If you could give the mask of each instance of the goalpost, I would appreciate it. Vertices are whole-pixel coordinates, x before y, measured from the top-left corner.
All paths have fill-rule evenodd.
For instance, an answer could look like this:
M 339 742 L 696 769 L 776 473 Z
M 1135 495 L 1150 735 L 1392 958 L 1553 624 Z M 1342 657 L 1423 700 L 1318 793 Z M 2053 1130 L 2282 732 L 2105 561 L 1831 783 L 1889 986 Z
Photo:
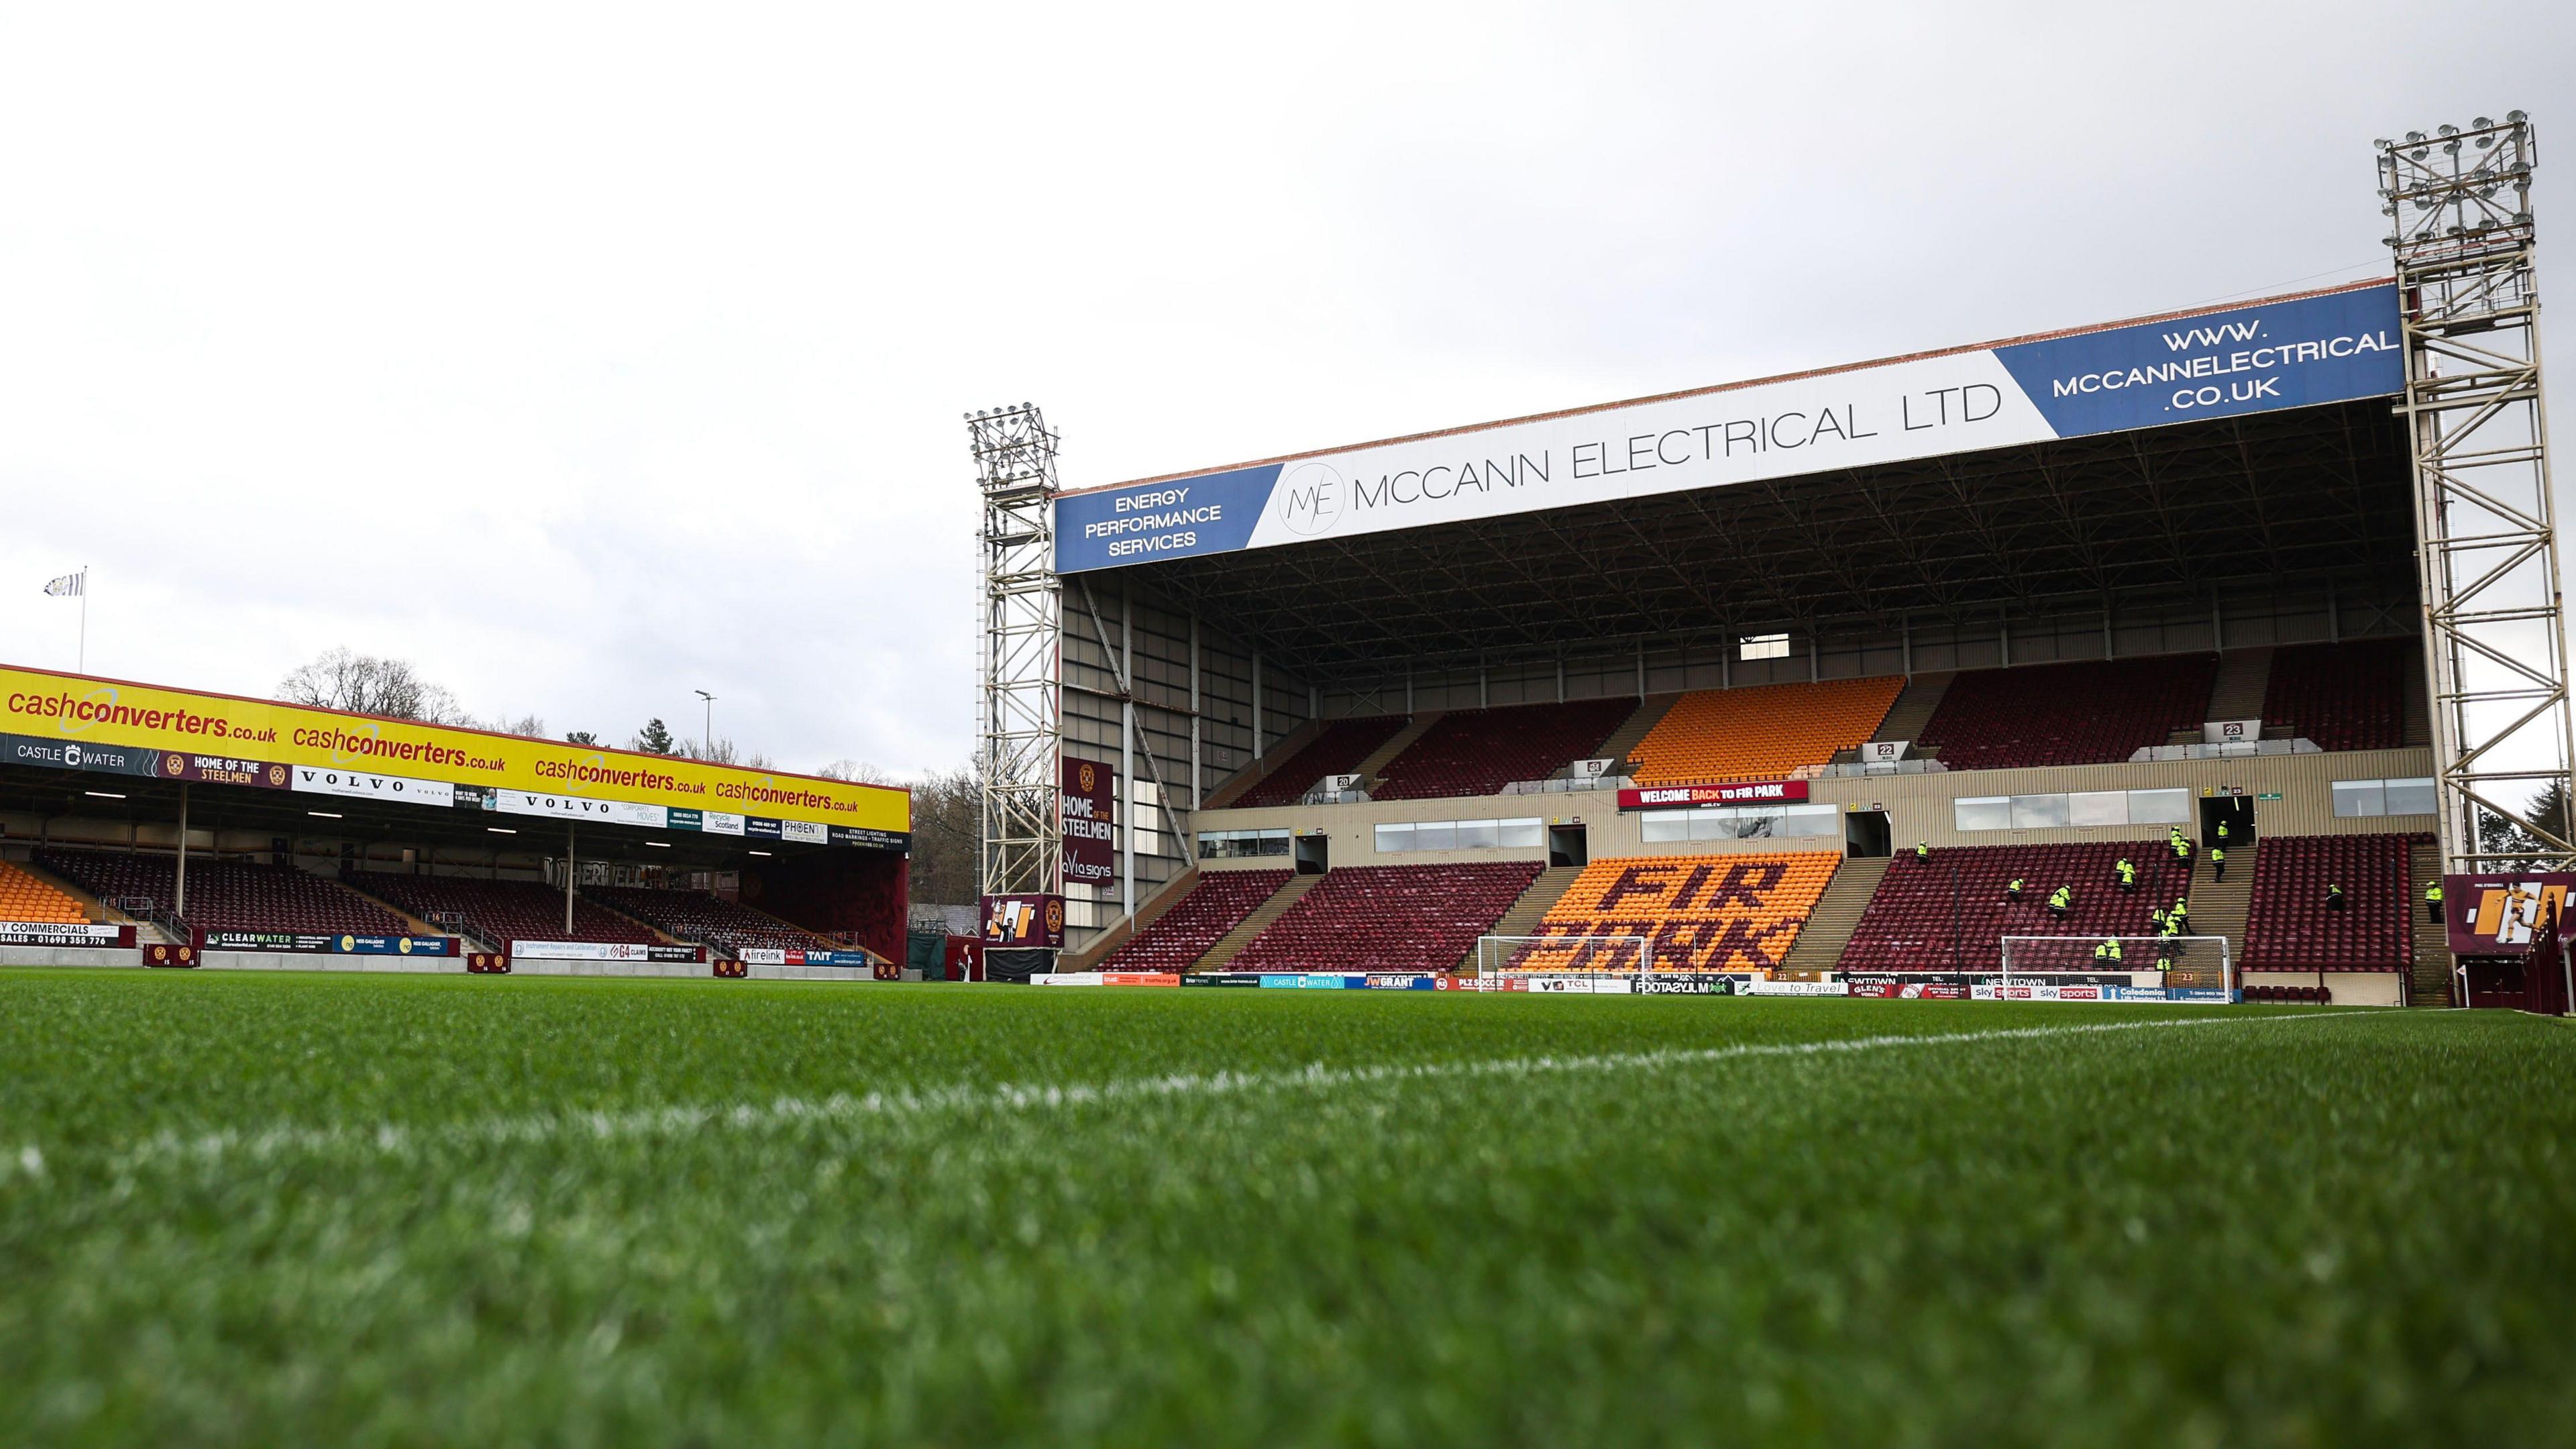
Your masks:
M 2124 976 L 2132 986 L 2159 987 L 2183 1000 L 2236 1001 L 2240 983 L 2226 936 L 2187 935 L 2170 937 L 2148 936 L 2005 936 L 2001 938 L 2001 983 L 2004 987 L 2062 985 L 2070 978 Z M 2117 959 L 2099 951 L 2106 938 L 2118 942 Z
M 1479 981 L 1500 981 L 1515 978 L 1549 980 L 1549 989 L 1620 991 L 1654 970 L 1651 938 L 1632 934 L 1571 935 L 1488 935 L 1479 937 L 1475 959 Z

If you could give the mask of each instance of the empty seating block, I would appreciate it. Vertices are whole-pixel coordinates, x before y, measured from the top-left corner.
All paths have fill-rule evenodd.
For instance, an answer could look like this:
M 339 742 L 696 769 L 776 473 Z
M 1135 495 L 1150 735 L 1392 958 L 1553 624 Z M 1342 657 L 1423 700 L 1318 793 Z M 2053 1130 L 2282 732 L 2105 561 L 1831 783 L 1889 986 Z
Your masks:
M 289 866 L 269 866 L 192 857 L 187 868 L 185 921 L 200 930 L 294 932 L 329 934 L 397 935 L 409 929 L 400 918 L 334 882 Z M 51 848 L 38 852 L 38 863 L 109 902 L 143 897 L 160 911 L 173 911 L 177 898 L 177 870 L 174 856 Z
M 1549 911 L 1534 934 L 1558 937 L 1643 936 L 1651 942 L 1651 967 L 1657 971 L 1740 971 L 1778 967 L 1837 868 L 1840 855 L 1824 852 L 1613 858 L 1592 862 Z M 1634 946 L 1538 946 L 1519 952 L 1514 969 L 1637 969 Z
M 2148 912 L 2188 892 L 2188 878 L 2158 840 L 1937 848 L 1927 863 L 1900 849 L 1862 915 L 1839 965 L 1845 971 L 1992 971 L 1999 968 L 2003 936 L 2153 936 Z M 2124 895 L 2115 886 L 2114 865 L 2124 854 L 2139 867 L 2139 889 Z M 2045 907 L 2048 897 L 2061 884 L 2073 887 L 2073 910 L 2062 922 Z M 2018 904 L 2005 900 L 2005 887 L 2017 876 L 2025 881 L 2024 897 Z M 2149 969 L 2151 960 L 2125 959 L 2127 970 Z M 2258 857 L 2268 857 L 2272 846 L 2267 838 Z
M 2352 972 L 2404 970 L 2414 962 L 2409 847 L 2419 836 L 2393 834 L 2307 837 L 2264 836 L 2256 856 L 2246 935 L 2244 969 Z M 2342 885 L 2346 906 L 2337 911 L 2328 906 L 2328 886 Z
M 1196 964 L 1216 943 L 1286 884 L 1292 872 L 1282 869 L 1256 870 L 1204 870 L 1182 899 L 1101 962 L 1099 969 L 1117 971 L 1182 972 Z
M 368 872 L 355 876 L 357 887 L 429 921 L 447 915 L 463 916 L 468 930 L 497 949 L 509 940 L 553 941 L 558 940 L 652 945 L 658 938 L 647 928 L 577 897 L 571 927 L 567 934 L 564 890 L 544 882 Z
M 2282 725 L 2329 751 L 2400 748 L 2403 744 L 2406 671 L 2422 669 L 2422 646 L 2413 639 L 2387 639 L 2346 643 L 2285 646 L 2274 653 L 2263 706 L 2265 725 Z
M 583 890 L 582 896 L 610 909 L 644 921 L 679 939 L 737 950 L 748 949 L 798 950 L 835 948 L 828 939 L 756 910 L 703 891 L 633 887 L 596 887 Z
M 81 924 L 88 922 L 88 916 L 77 901 L 57 888 L 10 863 L 0 861 L 0 921 L 54 924 Z
M 2196 729 L 2204 722 L 2218 662 L 2215 653 L 2109 661 L 2088 661 L 1969 672 L 1955 676 L 1916 743 L 1936 748 L 1948 769 L 1992 769 L 2127 761 L 2140 748 L 2165 745 L 2175 730 Z
M 1362 762 L 1403 728 L 1407 720 L 1397 715 L 1335 720 L 1231 804 L 1230 809 L 1294 804 L 1326 776 L 1354 773 Z
M 1631 752 L 1640 784 L 1692 783 L 1785 777 L 1801 766 L 1828 763 L 1836 752 L 1869 740 L 1904 686 L 1899 676 L 1694 692 L 1680 699 Z
M 1453 970 L 1542 870 L 1537 861 L 1466 865 L 1348 867 L 1333 870 L 1253 940 L 1229 963 L 1238 971 L 1421 972 Z
M 1384 767 L 1382 784 L 1371 791 L 1374 799 L 1423 799 L 1493 795 L 1510 782 L 1547 778 L 1577 759 L 1589 758 L 1638 707 L 1633 697 L 1453 712 L 1444 716 Z

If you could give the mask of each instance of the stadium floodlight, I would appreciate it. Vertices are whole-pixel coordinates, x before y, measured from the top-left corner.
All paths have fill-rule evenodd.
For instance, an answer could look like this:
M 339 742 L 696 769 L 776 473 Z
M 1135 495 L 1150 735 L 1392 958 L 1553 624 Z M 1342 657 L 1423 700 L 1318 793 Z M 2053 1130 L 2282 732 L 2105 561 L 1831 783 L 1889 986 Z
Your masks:
M 2434 158 L 2422 131 L 2407 132 L 2407 148 L 2375 156 L 2378 187 L 2414 204 L 2401 210 L 2393 245 L 2406 378 L 2403 408 L 2412 442 L 2415 527 L 2442 848 L 2446 872 L 2475 872 L 2506 863 L 2550 869 L 2576 868 L 2576 835 L 2538 803 L 2565 786 L 2576 755 L 2547 451 L 2530 185 L 2537 143 L 2525 112 L 2511 109 L 2500 126 L 2482 117 L 2475 151 L 2463 151 L 2458 127 L 2442 126 L 2442 155 Z
M 84 790 L 84 794 L 91 797 L 109 799 L 124 799 L 128 797 L 123 793 L 88 790 Z

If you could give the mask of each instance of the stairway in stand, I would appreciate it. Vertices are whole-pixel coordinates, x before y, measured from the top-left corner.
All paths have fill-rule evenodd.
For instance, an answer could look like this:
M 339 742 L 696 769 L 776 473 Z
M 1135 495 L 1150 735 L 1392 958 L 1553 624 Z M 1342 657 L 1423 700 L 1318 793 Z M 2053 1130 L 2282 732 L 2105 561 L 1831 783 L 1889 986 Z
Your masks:
M 1201 972 L 1222 971 L 1245 946 L 1325 878 L 1323 874 L 1296 874 L 1272 896 L 1256 908 L 1213 946 L 1190 970 Z
M 1582 867 L 1550 867 L 1544 870 L 1488 931 L 1488 935 L 1511 936 L 1532 934 L 1553 906 L 1582 873 Z M 1458 970 L 1473 973 L 1479 964 L 1476 952 L 1472 951 L 1459 962 Z
M 2412 924 L 2415 958 L 2408 996 L 2410 1006 L 2445 1006 L 2452 1005 L 2454 960 L 2448 945 L 2447 926 L 2429 921 L 2423 904 L 2424 890 L 2442 873 L 2439 844 L 2424 840 L 2411 845 L 2408 908 Z M 2455 903 L 2445 903 L 2448 909 L 2461 908 Z
M 1672 709 L 1684 695 L 1674 693 L 1645 697 L 1625 723 L 1604 742 L 1597 757 L 1623 762 L 1628 760 L 1631 752 Z
M 2262 715 L 2274 654 L 2271 645 L 2226 650 L 2221 654 L 2205 718 L 2212 721 L 2254 719 Z
M 1361 762 L 1354 771 L 1368 785 L 1373 786 L 1380 778 L 1384 767 L 1443 717 L 1442 711 L 1427 711 L 1413 715 L 1405 726 Z
M 1829 970 L 1834 969 L 1891 862 L 1888 857 L 1850 858 L 1842 861 L 1781 963 L 1784 970 Z
M 2219 935 L 2227 938 L 2229 957 L 2241 974 L 2256 857 L 2260 842 L 2256 840 L 2228 847 L 2227 878 L 2223 881 L 2214 880 L 2205 850 L 2196 853 L 2190 894 L 2189 933 L 2196 935 Z
M 1869 738 L 1882 741 L 1916 740 L 1929 722 L 1955 676 L 1952 671 L 1917 673 L 1911 677 L 1890 708 L 1886 717 Z

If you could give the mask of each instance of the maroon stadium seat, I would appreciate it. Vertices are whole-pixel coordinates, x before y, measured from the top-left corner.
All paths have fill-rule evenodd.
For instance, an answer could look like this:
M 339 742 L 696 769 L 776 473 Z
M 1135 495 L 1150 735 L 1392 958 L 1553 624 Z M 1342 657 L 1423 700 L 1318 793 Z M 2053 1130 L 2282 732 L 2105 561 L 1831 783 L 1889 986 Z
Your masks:
M 2418 640 L 2396 639 L 2282 647 L 2274 653 L 2262 711 L 2266 726 L 2283 725 L 2327 751 L 2398 748 L 2403 746 L 2404 682 L 2408 670 L 2422 668 L 2422 648 Z
M 1292 805 L 1326 776 L 1355 773 L 1360 763 L 1403 728 L 1407 720 L 1397 715 L 1334 720 L 1227 808 Z
M 187 869 L 186 922 L 200 930 L 293 932 L 323 934 L 398 935 L 410 930 L 402 919 L 329 879 L 289 866 L 260 865 L 192 856 Z M 171 912 L 178 892 L 175 856 L 58 848 L 37 851 L 37 862 L 105 900 L 148 898 L 159 911 Z
M 353 884 L 426 920 L 445 914 L 461 915 L 472 932 L 496 948 L 508 940 L 571 940 L 649 945 L 658 939 L 649 929 L 577 897 L 570 935 L 566 932 L 563 889 L 538 881 L 362 872 L 353 876 Z
M 1100 963 L 1100 969 L 1114 971 L 1180 972 L 1188 970 L 1222 938 L 1287 883 L 1292 873 L 1285 869 L 1203 870 L 1188 892 L 1166 912 Z
M 1925 863 L 1902 850 L 1890 864 L 1851 937 L 1840 963 L 1845 971 L 1929 971 L 1998 969 L 2003 936 L 2141 937 L 2155 934 L 2147 913 L 2188 892 L 2188 877 L 2159 840 L 1940 848 Z M 2140 868 L 2136 893 L 2118 891 L 2112 867 L 2124 854 Z M 2073 910 L 2063 922 L 2045 907 L 2049 896 L 2060 884 L 2073 887 Z M 2018 875 L 2026 884 L 2019 903 L 2005 901 L 2003 888 Z M 2152 958 L 2123 960 L 2124 969 L 2137 970 L 2152 966 Z
M 2410 846 L 2424 837 L 2395 834 L 2263 838 L 2256 855 L 2243 966 L 2250 970 L 2401 971 L 2414 962 Z M 2330 911 L 2325 900 L 2330 883 L 2344 887 L 2345 909 Z
M 647 922 L 680 939 L 738 950 L 755 948 L 784 950 L 833 949 L 833 943 L 824 937 L 705 891 L 635 887 L 595 887 L 582 890 L 583 896 L 613 910 Z
M 2015 768 L 2127 761 L 2139 748 L 2165 745 L 2175 730 L 2197 729 L 2205 720 L 2217 663 L 2214 653 L 2110 661 L 2086 661 L 1967 672 L 1954 678 L 1916 741 L 1919 746 L 1938 749 L 1941 762 L 1951 770 Z
M 1453 712 L 1442 717 L 1384 767 L 1382 783 L 1371 790 L 1372 799 L 1424 799 L 1494 795 L 1510 782 L 1546 778 L 1576 760 L 1590 757 L 1639 707 L 1635 698 L 1617 698 Z
M 1252 941 L 1231 961 L 1229 969 L 1243 971 L 1422 972 L 1454 969 L 1539 875 L 1537 861 L 1488 864 L 1348 867 L 1333 870 Z

